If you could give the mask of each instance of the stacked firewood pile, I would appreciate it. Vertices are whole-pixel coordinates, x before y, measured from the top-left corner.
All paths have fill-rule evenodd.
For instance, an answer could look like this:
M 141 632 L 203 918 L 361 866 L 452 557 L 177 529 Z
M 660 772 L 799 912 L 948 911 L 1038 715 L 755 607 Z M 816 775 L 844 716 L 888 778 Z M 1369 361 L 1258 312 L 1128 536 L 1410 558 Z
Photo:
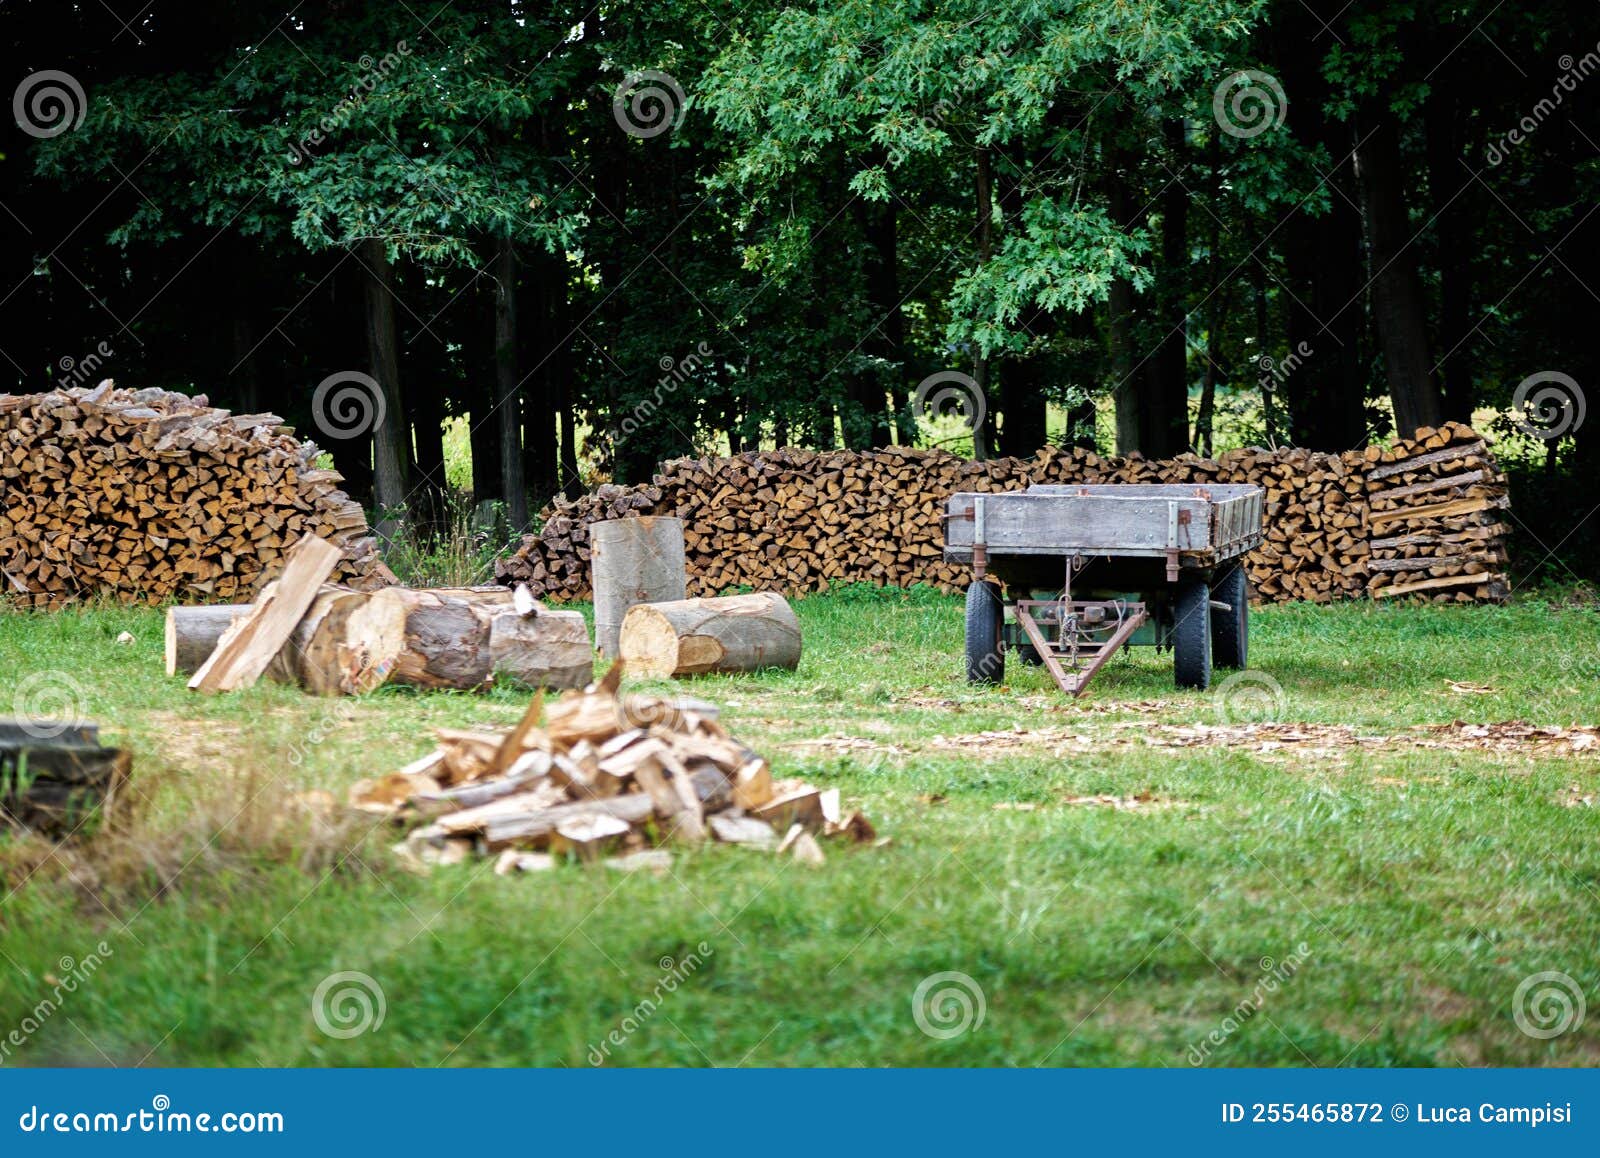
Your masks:
M 587 521 L 643 514 L 675 515 L 684 520 L 690 596 L 704 596 L 740 586 L 797 593 L 851 580 L 899 587 L 921 582 L 949 591 L 964 589 L 968 576 L 942 559 L 942 513 L 952 492 L 1014 490 L 1036 483 L 1254 483 L 1266 490 L 1265 542 L 1246 559 L 1255 593 L 1267 601 L 1348 599 L 1389 587 L 1393 569 L 1369 570 L 1369 556 L 1398 547 L 1415 555 L 1418 544 L 1391 544 L 1368 524 L 1376 511 L 1416 507 L 1380 523 L 1431 536 L 1477 532 L 1487 555 L 1499 553 L 1503 529 L 1491 518 L 1466 525 L 1473 512 L 1438 505 L 1431 490 L 1394 494 L 1457 460 L 1427 460 L 1374 482 L 1371 472 L 1440 448 L 1477 447 L 1455 464 L 1493 476 L 1498 497 L 1476 495 L 1464 501 L 1504 505 L 1503 485 L 1481 440 L 1465 427 L 1449 427 L 1387 452 L 1328 454 L 1296 449 L 1230 451 L 1213 460 L 1187 455 L 1169 460 L 1105 457 L 1084 449 L 1046 448 L 1033 457 L 971 462 L 942 451 L 905 448 L 823 452 L 789 449 L 716 459 L 670 461 L 649 487 L 602 486 L 594 495 L 547 509 L 543 536 L 529 536 L 517 554 L 499 564 L 500 583 L 527 582 L 536 594 L 557 600 L 589 597 Z M 1489 581 L 1452 587 L 1450 597 L 1499 599 L 1500 589 Z
M 1499 601 L 1508 596 L 1503 540 L 1509 529 L 1500 519 L 1509 505 L 1506 482 L 1481 437 L 1464 424 L 1450 423 L 1438 429 L 1420 429 L 1413 439 L 1401 441 L 1385 452 L 1369 451 L 1366 472 L 1370 533 L 1370 593 L 1377 598 L 1410 595 L 1454 602 Z
M 618 692 L 624 665 L 618 663 L 599 682 L 546 708 L 538 695 L 514 729 L 440 729 L 436 751 L 393 774 L 355 784 L 349 802 L 357 809 L 416 825 L 396 851 L 418 865 L 449 864 L 477 856 L 496 856 L 496 871 L 504 874 L 550 868 L 560 856 L 592 861 L 613 853 L 616 866 L 661 868 L 670 863 L 670 851 L 655 847 L 662 840 L 743 844 L 818 864 L 825 858 L 818 838 L 876 839 L 872 824 L 860 813 L 842 813 L 838 789 L 823 790 L 799 780 L 774 780 L 766 761 L 735 740 L 718 722 L 714 704 Z
M 108 380 L 91 389 L 75 388 L 34 395 L 0 396 L 0 590 L 29 606 L 50 606 L 102 592 L 129 602 L 227 599 L 248 595 L 259 579 L 301 535 L 318 534 L 339 548 L 338 579 L 364 589 L 390 582 L 361 508 L 338 489 L 340 474 L 314 465 L 319 449 L 294 437 L 275 414 L 235 414 L 208 406 L 207 399 L 153 389 L 119 390 Z

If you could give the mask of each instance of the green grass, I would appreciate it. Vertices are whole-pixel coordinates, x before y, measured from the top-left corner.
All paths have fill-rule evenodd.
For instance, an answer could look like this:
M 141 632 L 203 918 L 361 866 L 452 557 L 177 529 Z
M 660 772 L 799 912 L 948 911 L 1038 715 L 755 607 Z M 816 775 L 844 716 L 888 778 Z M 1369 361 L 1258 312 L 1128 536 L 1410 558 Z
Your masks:
M 1182 747 L 1168 728 L 1259 716 L 1246 703 L 1172 690 L 1167 659 L 1142 650 L 1108 668 L 1081 702 L 1061 698 L 1037 669 L 1013 668 L 1008 688 L 973 690 L 957 679 L 961 605 L 933 594 L 846 591 L 799 602 L 807 649 L 798 673 L 701 680 L 692 690 L 724 705 L 726 723 L 788 774 L 839 787 L 892 841 L 884 848 L 832 846 L 820 869 L 725 846 L 681 852 L 667 877 L 570 866 L 545 875 L 500 879 L 482 862 L 411 875 L 387 851 L 393 832 L 320 822 L 288 802 L 293 792 L 344 787 L 425 753 L 433 726 L 516 719 L 525 701 L 513 695 L 381 693 L 365 701 L 319 701 L 275 685 L 203 700 L 162 675 L 160 613 L 117 609 L 0 617 L 0 667 L 10 685 L 40 671 L 65 673 L 84 712 L 137 755 L 125 829 L 56 852 L 31 841 L 0 842 L 0 1042 L 50 991 L 65 955 L 81 962 L 103 938 L 112 953 L 3 1059 L 8 1064 L 585 1065 L 614 1029 L 607 1065 L 1188 1065 L 1199 1042 L 1210 1065 L 1594 1064 L 1600 1057 L 1600 1016 L 1546 1041 L 1518 1031 L 1512 998 L 1523 977 L 1555 969 L 1600 1001 L 1600 847 L 1595 809 L 1563 802 L 1595 791 L 1597 754 L 1561 745 L 1499 751 L 1231 734 L 1229 743 Z M 1348 725 L 1364 740 L 1408 735 L 1415 724 L 1516 720 L 1565 725 L 1596 722 L 1600 627 L 1592 612 L 1529 601 L 1503 608 L 1281 606 L 1255 615 L 1252 664 L 1281 684 L 1280 721 Z M 384 992 L 382 1026 L 345 1040 L 320 1031 L 311 1010 L 318 984 L 341 970 L 368 974 Z M 919 1030 L 912 997 L 925 977 L 953 970 L 982 988 L 984 1021 L 949 1040 Z M 699 962 L 651 1011 L 664 959 Z M 1098 794 L 1156 799 L 1125 811 L 1065 802 Z M 1225 1021 L 1256 995 L 1260 1009 L 1226 1033 Z M 986 732 L 1011 734 L 961 748 L 953 740 Z M 1494 689 L 1459 695 L 1450 679 Z

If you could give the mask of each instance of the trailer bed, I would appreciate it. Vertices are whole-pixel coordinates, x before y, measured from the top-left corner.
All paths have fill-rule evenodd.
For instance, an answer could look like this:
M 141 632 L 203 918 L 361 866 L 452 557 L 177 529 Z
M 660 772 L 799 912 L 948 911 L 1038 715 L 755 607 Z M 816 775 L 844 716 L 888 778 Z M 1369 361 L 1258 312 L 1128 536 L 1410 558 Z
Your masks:
M 1093 556 L 1166 558 L 1176 566 L 1210 568 L 1252 550 L 1261 541 L 1264 491 L 1249 484 L 1056 484 L 1032 486 L 1023 491 L 991 493 L 962 492 L 949 497 L 944 559 L 954 562 L 973 562 L 975 545 L 991 558 L 997 555 Z

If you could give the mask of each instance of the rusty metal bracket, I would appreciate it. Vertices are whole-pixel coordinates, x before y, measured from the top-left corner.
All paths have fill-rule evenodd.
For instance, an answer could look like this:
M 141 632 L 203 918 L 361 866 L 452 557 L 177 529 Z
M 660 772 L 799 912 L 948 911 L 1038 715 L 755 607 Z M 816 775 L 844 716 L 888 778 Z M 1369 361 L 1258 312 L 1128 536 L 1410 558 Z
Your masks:
M 1117 601 L 1018 600 L 1014 607 L 1016 619 L 1061 691 L 1074 697 L 1081 696 L 1092 678 L 1150 617 L 1144 603 L 1124 603 Z M 1108 612 L 1114 615 L 1117 625 L 1107 638 L 1096 639 L 1098 628 L 1082 629 L 1079 624 L 1103 619 Z M 1057 640 L 1050 641 L 1035 616 L 1035 609 L 1054 609 Z

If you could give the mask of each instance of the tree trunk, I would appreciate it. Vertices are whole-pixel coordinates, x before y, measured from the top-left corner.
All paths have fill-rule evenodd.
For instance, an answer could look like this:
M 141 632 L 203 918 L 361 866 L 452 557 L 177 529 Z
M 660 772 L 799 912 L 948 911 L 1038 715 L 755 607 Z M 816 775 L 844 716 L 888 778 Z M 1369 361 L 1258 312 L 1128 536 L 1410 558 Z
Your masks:
M 1147 366 L 1148 391 L 1141 408 L 1145 428 L 1140 448 L 1150 457 L 1169 458 L 1188 449 L 1187 316 L 1188 249 L 1187 216 L 1190 194 L 1180 181 L 1170 181 L 1162 198 L 1162 265 L 1157 279 L 1159 343 Z M 1175 121 L 1164 127 L 1172 171 L 1180 173 L 1186 169 L 1181 122 Z
M 1421 426 L 1436 427 L 1444 420 L 1440 397 L 1431 372 L 1422 288 L 1410 240 L 1411 232 L 1403 192 L 1405 182 L 1395 120 L 1383 104 L 1368 121 L 1376 125 L 1363 138 L 1356 154 L 1356 168 L 1361 187 L 1364 225 L 1374 298 L 1374 309 L 1390 395 L 1394 405 L 1397 433 L 1406 438 Z
M 975 351 L 973 376 L 977 396 L 973 401 L 972 422 L 973 452 L 975 459 L 986 460 L 993 457 L 991 437 L 992 423 L 988 398 L 990 358 L 981 348 Z M 976 159 L 976 202 L 979 264 L 986 267 L 992 259 L 994 247 L 992 178 L 990 152 L 985 148 L 979 148 Z
M 1442 413 L 1447 420 L 1470 422 L 1475 403 L 1470 349 L 1467 342 L 1472 326 L 1473 221 L 1477 220 L 1478 187 L 1472 172 L 1463 162 L 1468 153 L 1463 141 L 1467 120 L 1459 96 L 1461 62 L 1452 54 L 1431 80 L 1424 108 L 1427 159 L 1439 275 L 1438 366 Z
M 524 393 L 524 482 L 542 504 L 561 487 L 558 442 L 557 398 L 565 360 L 564 334 L 557 329 L 558 307 L 555 298 L 566 296 L 565 256 L 540 253 L 538 262 L 528 267 L 536 272 L 520 296 L 528 323 L 522 332 L 534 336 L 523 344 L 533 365 Z M 525 311 L 531 306 L 531 318 Z
M 1119 276 L 1110 286 L 1108 297 L 1108 325 L 1107 344 L 1111 375 L 1115 425 L 1115 451 L 1123 456 L 1141 448 L 1140 393 L 1135 378 L 1133 339 L 1135 302 L 1131 282 Z M 1131 228 L 1135 214 L 1128 188 L 1131 165 L 1130 156 L 1125 148 L 1114 144 L 1110 152 L 1108 199 L 1109 213 L 1114 223 L 1123 231 Z
M 796 669 L 801 655 L 801 631 L 796 615 L 783 596 L 772 592 L 746 595 L 641 604 L 629 609 L 621 633 L 621 654 L 626 671 L 639 676 L 679 676 L 720 672 L 745 672 L 771 668 Z
M 890 371 L 868 371 L 861 376 L 855 399 L 863 408 L 868 421 L 868 445 L 881 448 L 892 442 L 888 407 L 893 406 L 897 423 L 904 423 L 898 400 L 905 396 L 900 366 L 904 359 L 904 322 L 898 289 L 896 208 L 893 200 L 879 205 L 857 197 L 853 199 L 859 226 L 867 245 L 864 261 L 867 299 L 875 327 L 862 346 L 871 355 L 898 368 Z M 906 440 L 906 431 L 900 430 L 901 439 Z
M 618 653 L 618 638 L 626 612 L 637 603 L 682 600 L 686 593 L 685 540 L 683 522 L 675 517 L 646 516 L 594 522 L 589 529 L 596 646 L 603 657 L 614 658 Z
M 522 427 L 516 342 L 516 290 L 517 262 L 514 242 L 507 236 L 498 239 L 494 266 L 496 410 L 502 490 L 506 500 L 508 520 L 512 531 L 519 534 L 527 529 L 529 522 L 528 496 L 523 472 Z
M 380 388 L 385 413 L 373 429 L 374 503 L 379 513 L 376 530 L 380 540 L 387 541 L 399 530 L 408 493 L 409 453 L 408 442 L 409 428 L 404 411 L 400 381 L 398 343 L 394 309 L 393 268 L 381 238 L 370 238 L 361 243 L 362 262 L 365 267 L 366 334 L 371 372 Z

